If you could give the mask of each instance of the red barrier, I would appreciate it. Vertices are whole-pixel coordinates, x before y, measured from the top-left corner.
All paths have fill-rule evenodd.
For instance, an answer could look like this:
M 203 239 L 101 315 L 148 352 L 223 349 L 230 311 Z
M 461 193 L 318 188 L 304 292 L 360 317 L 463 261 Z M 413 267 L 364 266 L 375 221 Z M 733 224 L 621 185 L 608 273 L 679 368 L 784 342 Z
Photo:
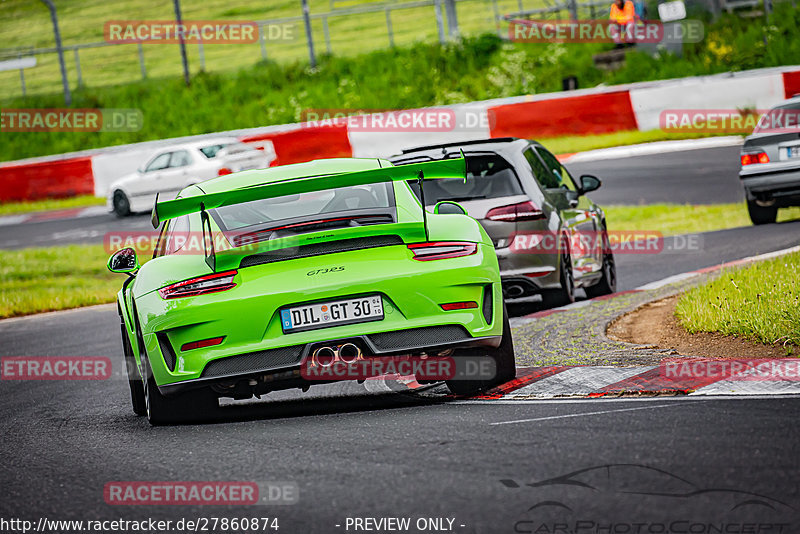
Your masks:
M 783 72 L 783 79 L 785 95 L 785 98 L 790 98 L 794 96 L 800 95 L 800 71 L 795 71 L 791 72 Z
M 36 163 L 4 166 L 0 167 L 0 202 L 67 197 L 88 194 L 94 194 L 94 181 L 90 156 Z
M 283 165 L 304 162 L 319 158 L 352 157 L 352 148 L 349 141 L 346 124 L 341 125 L 318 127 L 303 127 L 288 131 L 253 135 L 240 138 L 244 142 L 254 142 L 268 140 L 272 142 L 275 150 L 276 158 L 270 166 Z
M 620 91 L 599 94 L 576 96 L 503 105 L 489 108 L 492 137 L 505 137 L 509 136 L 524 138 L 551 137 L 569 135 L 586 135 L 638 129 L 628 91 Z

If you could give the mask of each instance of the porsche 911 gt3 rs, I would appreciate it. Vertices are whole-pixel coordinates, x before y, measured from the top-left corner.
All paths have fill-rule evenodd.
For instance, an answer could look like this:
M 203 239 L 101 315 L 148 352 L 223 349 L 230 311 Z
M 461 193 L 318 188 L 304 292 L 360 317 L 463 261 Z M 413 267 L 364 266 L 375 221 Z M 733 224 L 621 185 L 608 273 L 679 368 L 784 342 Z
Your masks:
M 302 371 L 306 368 L 324 368 L 335 363 L 346 366 L 384 357 L 421 357 L 476 358 L 494 363 L 492 376 L 461 374 L 446 381 L 453 393 L 462 394 L 484 389 L 515 377 L 513 345 L 503 302 L 498 264 L 492 242 L 480 224 L 454 202 L 441 202 L 428 213 L 407 183 L 412 180 L 423 187 L 426 179 L 466 177 L 465 160 L 461 158 L 399 166 L 377 159 L 331 159 L 232 174 L 185 188 L 176 199 L 155 203 L 152 225 L 161 229 L 153 259 L 140 267 L 134 249 L 121 249 L 109 259 L 109 270 L 130 274 L 118 295 L 118 308 L 134 412 L 157 424 L 193 419 L 215 409 L 219 397 L 245 398 L 287 388 L 305 388 L 325 380 L 313 380 Z

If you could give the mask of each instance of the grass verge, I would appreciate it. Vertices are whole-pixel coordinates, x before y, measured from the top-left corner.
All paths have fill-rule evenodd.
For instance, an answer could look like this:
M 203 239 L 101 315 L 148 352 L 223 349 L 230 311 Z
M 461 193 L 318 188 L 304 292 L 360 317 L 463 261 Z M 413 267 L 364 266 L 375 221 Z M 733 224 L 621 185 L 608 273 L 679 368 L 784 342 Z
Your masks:
M 672 235 L 713 231 L 751 225 L 745 202 L 737 203 L 701 205 L 656 204 L 637 206 L 613 206 L 603 207 L 610 230 L 617 231 L 649 231 L 660 232 L 664 235 Z M 782 222 L 800 219 L 800 207 L 793 207 L 778 210 L 778 222 Z
M 105 199 L 89 195 L 82 195 L 69 198 L 49 199 L 19 202 L 0 203 L 0 216 L 11 215 L 41 211 L 81 208 L 105 204 Z
M 116 293 L 120 288 L 124 277 L 106 270 L 107 255 L 102 245 L 69 245 L 69 246 L 0 251 L 0 318 L 113 302 Z
M 767 344 L 782 344 L 787 347 L 787 355 L 793 354 L 800 343 L 800 284 L 797 274 L 800 269 L 800 253 L 794 253 L 760 263 L 749 267 L 724 271 L 719 278 L 690 290 L 679 299 L 675 312 L 682 325 L 690 332 L 715 332 L 737 336 Z

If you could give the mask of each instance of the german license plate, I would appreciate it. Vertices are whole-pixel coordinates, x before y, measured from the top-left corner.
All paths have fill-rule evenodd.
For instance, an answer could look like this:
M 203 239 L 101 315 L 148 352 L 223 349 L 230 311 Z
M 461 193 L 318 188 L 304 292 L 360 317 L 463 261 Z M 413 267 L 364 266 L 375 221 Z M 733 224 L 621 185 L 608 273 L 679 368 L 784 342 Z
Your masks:
M 787 147 L 787 154 L 788 158 L 796 158 L 800 157 L 800 145 L 796 146 L 793 146 Z
M 382 320 L 384 316 L 382 301 L 380 295 L 370 295 L 370 296 L 305 305 L 281 309 L 280 313 L 283 332 L 287 333 L 350 324 L 372 321 Z

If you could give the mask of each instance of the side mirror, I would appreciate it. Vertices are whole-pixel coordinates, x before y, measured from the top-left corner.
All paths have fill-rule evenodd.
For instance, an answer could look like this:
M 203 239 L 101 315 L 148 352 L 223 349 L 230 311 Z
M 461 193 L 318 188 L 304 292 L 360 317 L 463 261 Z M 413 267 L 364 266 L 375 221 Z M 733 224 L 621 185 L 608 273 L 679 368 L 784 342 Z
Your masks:
M 116 273 L 124 273 L 129 274 L 139 269 L 140 265 L 134 249 L 132 248 L 123 248 L 112 254 L 108 261 L 107 266 L 110 271 Z
M 434 214 L 450 214 L 467 215 L 467 211 L 459 204 L 453 201 L 441 201 L 436 204 L 434 208 Z
M 591 175 L 583 175 L 580 177 L 581 187 L 582 193 L 587 193 L 598 189 L 602 184 L 601 180 L 595 176 Z

